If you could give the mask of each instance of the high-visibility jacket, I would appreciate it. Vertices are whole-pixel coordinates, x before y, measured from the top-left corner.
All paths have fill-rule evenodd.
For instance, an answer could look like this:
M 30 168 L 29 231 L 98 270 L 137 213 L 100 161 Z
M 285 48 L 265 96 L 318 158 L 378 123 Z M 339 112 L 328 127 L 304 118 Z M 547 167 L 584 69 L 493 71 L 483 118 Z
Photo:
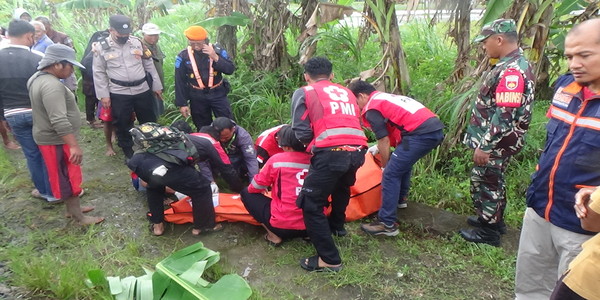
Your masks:
M 355 97 L 351 91 L 344 87 L 330 82 L 326 80 L 322 80 L 308 86 L 303 87 L 306 95 L 306 101 L 307 113 L 310 118 L 312 129 L 314 133 L 314 137 L 313 144 L 317 147 L 321 148 L 345 145 L 367 145 L 367 139 L 360 124 L 359 115 L 359 109 Z
M 255 143 L 255 147 L 257 150 L 257 158 L 258 162 L 262 164 L 270 157 L 278 153 L 282 153 L 283 151 L 275 138 L 276 135 L 279 131 L 286 124 L 283 124 L 266 130 L 259 135 Z M 266 151 L 266 155 L 260 150 L 258 150 L 262 148 Z
M 401 131 L 410 132 L 419 127 L 422 123 L 436 115 L 421 103 L 411 98 L 404 96 L 375 91 L 371 94 L 368 102 L 363 109 L 361 114 L 363 123 L 366 127 L 371 127 L 366 117 L 367 110 L 378 110 L 387 121 L 385 126 L 387 127 L 391 146 L 396 147 L 401 141 Z
M 547 136 L 543 152 L 540 157 L 537 171 L 531 177 L 532 181 L 527 191 L 527 206 L 533 208 L 539 216 L 557 226 L 573 232 L 588 234 L 592 233 L 582 229 L 573 207 L 575 203 L 575 195 L 581 187 L 600 185 L 600 94 L 584 100 L 582 86 L 575 82 L 571 73 L 560 77 L 557 81 L 554 95 L 548 114 L 550 119 L 546 126 Z
M 270 223 L 273 227 L 283 229 L 298 230 L 302 230 L 306 229 L 303 218 L 303 214 L 301 209 L 297 207 L 296 200 L 301 190 L 304 180 L 309 168 L 310 164 L 311 155 L 305 152 L 297 152 L 285 152 L 277 154 L 271 157 L 259 173 L 253 178 L 251 183 L 248 188 L 248 192 L 253 193 L 260 193 L 267 190 L 268 186 L 272 186 L 271 216 Z

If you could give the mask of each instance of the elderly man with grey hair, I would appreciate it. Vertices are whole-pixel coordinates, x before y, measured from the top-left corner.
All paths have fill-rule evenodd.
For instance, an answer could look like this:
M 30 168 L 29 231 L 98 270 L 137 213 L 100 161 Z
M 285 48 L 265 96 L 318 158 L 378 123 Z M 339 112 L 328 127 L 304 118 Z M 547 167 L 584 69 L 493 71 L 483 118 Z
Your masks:
M 34 26 L 35 30 L 34 39 L 35 42 L 32 48 L 34 50 L 39 51 L 43 53 L 45 53 L 47 47 L 55 43 L 46 35 L 46 29 L 43 23 L 38 21 L 31 21 L 30 24 Z

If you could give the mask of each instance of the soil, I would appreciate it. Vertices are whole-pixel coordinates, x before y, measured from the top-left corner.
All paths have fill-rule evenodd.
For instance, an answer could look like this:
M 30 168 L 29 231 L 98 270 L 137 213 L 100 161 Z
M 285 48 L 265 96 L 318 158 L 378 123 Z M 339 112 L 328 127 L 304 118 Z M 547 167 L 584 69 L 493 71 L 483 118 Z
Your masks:
M 191 225 L 167 225 L 164 237 L 150 237 L 145 216 L 147 209 L 145 194 L 135 191 L 131 184 L 129 171 L 124 164 L 124 157 L 116 145 L 117 156 L 109 157 L 105 156 L 104 138 L 101 130 L 87 128 L 82 128 L 80 143 L 84 151 L 84 162 L 82 166 L 84 176 L 82 205 L 94 205 L 96 210 L 89 214 L 107 218 L 100 226 L 106 229 L 118 230 L 135 240 L 144 235 L 144 255 L 160 255 L 160 247 L 171 245 L 186 246 L 201 240 L 209 248 L 221 253 L 221 265 L 224 272 L 235 272 L 245 277 L 255 292 L 261 294 L 256 299 L 379 299 L 380 292 L 352 284 L 333 286 L 326 279 L 328 275 L 307 273 L 298 266 L 297 262 L 303 255 L 315 253 L 312 247 L 299 241 L 288 242 L 284 247 L 272 249 L 263 240 L 264 229 L 244 223 L 227 223 L 223 231 L 196 238 L 191 235 Z M 0 201 L 0 225 L 12 231 L 24 233 L 33 229 L 55 228 L 75 226 L 70 220 L 64 218 L 64 205 L 52 205 L 31 197 L 30 192 L 33 188 L 30 181 L 16 178 L 12 183 L 2 187 L 3 191 Z M 407 260 L 393 248 L 393 243 L 387 240 L 380 245 L 383 255 L 398 256 L 400 265 L 423 264 L 432 267 L 439 263 L 440 257 L 433 254 L 420 254 L 420 261 Z M 3 278 L 10 278 L 10 271 L 0 261 L 0 299 L 27 299 L 24 289 L 3 285 Z M 464 282 L 471 287 L 485 287 L 485 289 L 474 289 L 471 299 L 500 299 L 484 291 L 503 290 L 502 294 L 506 296 L 506 288 L 502 283 L 488 282 Z M 27 178 L 28 174 L 21 150 L 8 151 L 20 177 Z M 354 222 L 348 226 L 351 233 L 365 236 L 358 228 L 359 222 Z M 428 210 L 418 214 L 424 218 L 434 219 L 433 213 Z M 398 299 L 422 298 L 418 291 Z M 395 272 L 390 277 L 390 282 L 397 280 Z M 306 279 L 311 276 L 321 276 L 318 280 Z M 457 278 L 447 278 L 450 283 Z M 427 299 L 437 299 L 431 295 Z

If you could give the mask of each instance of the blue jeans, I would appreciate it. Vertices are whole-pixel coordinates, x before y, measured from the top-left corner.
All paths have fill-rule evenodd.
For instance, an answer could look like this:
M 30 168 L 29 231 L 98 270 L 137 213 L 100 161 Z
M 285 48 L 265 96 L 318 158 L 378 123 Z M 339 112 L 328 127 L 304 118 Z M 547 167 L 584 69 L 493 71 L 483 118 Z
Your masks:
M 7 116 L 5 118 L 10 127 L 14 136 L 20 144 L 26 159 L 28 168 L 35 187 L 43 197 L 53 196 L 49 181 L 47 169 L 41 153 L 33 138 L 32 132 L 33 122 L 31 112 L 28 112 L 15 115 Z
M 408 193 L 410 185 L 410 179 L 413 166 L 417 161 L 439 145 L 443 139 L 443 133 L 441 129 L 433 132 L 419 135 L 409 136 L 403 136 L 401 144 L 396 147 L 394 152 L 390 155 L 390 159 L 383 173 L 382 184 L 382 204 L 378 214 L 379 220 L 386 225 L 392 225 L 396 222 L 397 214 L 397 206 L 399 199 L 405 198 Z

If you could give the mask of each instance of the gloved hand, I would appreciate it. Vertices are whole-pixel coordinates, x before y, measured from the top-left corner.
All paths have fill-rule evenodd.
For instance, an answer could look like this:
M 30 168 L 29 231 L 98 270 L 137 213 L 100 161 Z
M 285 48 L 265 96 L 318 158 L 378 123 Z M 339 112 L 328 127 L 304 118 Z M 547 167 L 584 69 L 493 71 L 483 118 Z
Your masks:
M 211 182 L 211 190 L 213 194 L 217 194 L 219 193 L 219 189 L 217 184 L 215 182 Z
M 379 150 L 377 145 L 374 145 L 368 148 L 368 152 L 372 154 L 374 156 L 379 153 Z

